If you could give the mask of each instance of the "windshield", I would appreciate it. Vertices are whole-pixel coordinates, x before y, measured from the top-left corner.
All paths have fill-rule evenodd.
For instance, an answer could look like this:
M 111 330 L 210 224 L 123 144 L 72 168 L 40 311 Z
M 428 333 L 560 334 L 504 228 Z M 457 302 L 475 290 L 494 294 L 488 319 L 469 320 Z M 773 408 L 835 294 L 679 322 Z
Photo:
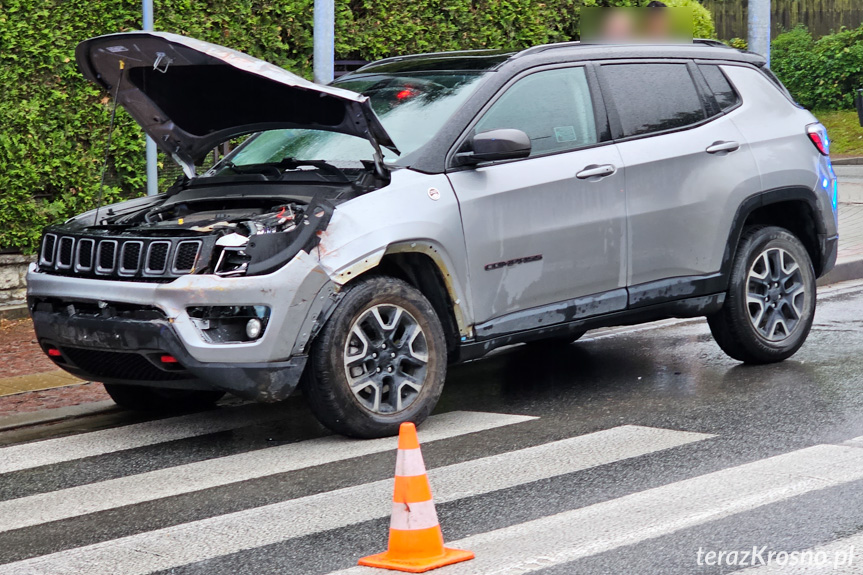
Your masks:
M 404 157 L 428 142 L 458 108 L 473 93 L 483 74 L 478 72 L 437 72 L 390 74 L 353 74 L 334 84 L 339 87 L 361 93 L 369 97 L 374 111 Z M 360 167 L 362 160 L 373 160 L 374 150 L 369 140 L 341 133 L 310 129 L 282 129 L 262 132 L 250 138 L 206 175 L 218 175 L 227 170 L 239 167 L 282 163 L 287 159 L 300 161 L 321 160 L 340 168 Z M 399 158 L 394 152 L 384 149 L 384 160 L 390 164 Z

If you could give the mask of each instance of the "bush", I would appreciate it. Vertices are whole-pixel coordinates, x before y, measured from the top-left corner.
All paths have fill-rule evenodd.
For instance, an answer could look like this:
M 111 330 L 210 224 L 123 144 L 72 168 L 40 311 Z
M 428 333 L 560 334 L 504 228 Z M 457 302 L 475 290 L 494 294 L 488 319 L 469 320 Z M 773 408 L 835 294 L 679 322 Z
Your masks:
M 91 0 L 3 0 L 0 25 L 0 175 L 0 247 L 34 252 L 42 227 L 95 207 L 111 109 L 110 98 L 80 76 L 73 57 L 76 43 L 96 35 L 140 28 L 140 1 L 95 2 Z M 396 54 L 471 48 L 522 48 L 532 45 L 576 38 L 580 5 L 643 5 L 648 0 L 502 0 L 336 0 L 336 53 L 339 58 L 375 59 Z M 236 48 L 308 77 L 311 73 L 313 0 L 155 0 L 156 28 Z M 144 137 L 134 121 L 120 108 L 111 147 L 103 198 L 106 204 L 144 193 Z M 709 13 L 694 0 L 668 0 L 669 5 L 694 7 L 696 36 L 714 36 Z M 160 164 L 171 163 L 160 155 Z
M 853 99 L 856 89 L 863 88 L 863 24 L 860 28 L 851 30 L 845 29 L 817 40 L 802 26 L 777 36 L 771 44 L 771 69 L 786 86 L 800 104 L 810 109 L 831 110 L 847 109 L 853 107 Z
M 693 37 L 709 39 L 715 37 L 715 29 L 711 13 L 708 9 L 703 6 L 696 0 L 666 0 L 666 4 L 671 7 L 690 8 L 692 12 L 693 22 Z
M 726 44 L 736 49 L 741 50 L 748 50 L 748 44 L 746 40 L 738 37 L 734 37 L 727 41 L 725 41 Z

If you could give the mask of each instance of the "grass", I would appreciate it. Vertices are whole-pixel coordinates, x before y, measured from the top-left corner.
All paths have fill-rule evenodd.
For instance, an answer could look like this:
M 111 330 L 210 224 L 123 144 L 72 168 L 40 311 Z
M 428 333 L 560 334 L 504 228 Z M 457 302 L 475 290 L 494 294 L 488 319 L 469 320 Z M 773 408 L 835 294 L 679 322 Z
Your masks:
M 863 156 L 863 129 L 860 125 L 856 110 L 843 110 L 839 111 L 817 111 L 813 113 L 827 129 L 831 141 L 830 148 L 831 155 L 858 156 Z

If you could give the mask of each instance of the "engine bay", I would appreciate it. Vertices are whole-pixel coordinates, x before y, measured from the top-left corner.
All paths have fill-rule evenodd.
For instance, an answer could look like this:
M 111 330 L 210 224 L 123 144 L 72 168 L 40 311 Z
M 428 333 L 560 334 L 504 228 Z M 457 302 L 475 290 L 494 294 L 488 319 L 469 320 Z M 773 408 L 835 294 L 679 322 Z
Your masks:
M 62 225 L 48 228 L 41 248 L 40 269 L 48 273 L 154 281 L 168 281 L 185 273 L 210 273 L 225 277 L 268 273 L 285 264 L 301 250 L 310 251 L 318 241 L 317 231 L 326 226 L 334 208 L 331 198 L 339 198 L 345 190 L 342 186 L 321 186 L 308 196 L 293 194 L 272 195 L 276 189 L 261 190 L 259 186 L 232 186 L 230 191 L 220 186 L 217 195 L 212 190 L 187 187 L 155 198 L 132 200 L 130 207 L 120 204 L 103 208 L 101 214 L 83 215 Z M 188 254 L 182 254 L 183 265 L 176 265 L 176 258 L 181 256 L 181 243 L 199 246 L 191 264 Z M 158 244 L 157 265 L 152 264 L 151 249 Z

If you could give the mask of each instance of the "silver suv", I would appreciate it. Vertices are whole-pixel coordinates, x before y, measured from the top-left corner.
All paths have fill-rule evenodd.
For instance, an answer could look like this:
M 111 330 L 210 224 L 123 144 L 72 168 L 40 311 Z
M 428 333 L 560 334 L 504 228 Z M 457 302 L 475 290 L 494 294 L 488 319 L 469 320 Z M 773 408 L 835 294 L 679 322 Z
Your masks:
M 759 57 L 704 40 L 685 45 L 544 45 L 519 52 L 473 51 L 389 58 L 366 66 L 328 86 L 314 85 L 278 67 L 225 48 L 170 34 L 134 32 L 93 38 L 79 45 L 76 58 L 85 76 L 109 92 L 186 172 L 168 191 L 91 211 L 45 230 L 38 261 L 29 271 L 29 303 L 40 344 L 57 365 L 80 377 L 102 382 L 118 404 L 137 409 L 186 408 L 211 403 L 226 392 L 261 401 L 279 401 L 301 386 L 314 414 L 338 433 L 361 437 L 393 435 L 402 421 L 420 422 L 432 411 L 441 393 L 448 363 L 475 359 L 502 345 L 531 341 L 572 342 L 590 328 L 705 315 L 718 344 L 731 357 L 749 363 L 779 362 L 795 353 L 809 333 L 816 303 L 815 280 L 834 265 L 837 247 L 836 183 L 823 125 L 795 103 Z M 224 141 L 235 148 L 202 174 L 196 166 Z

